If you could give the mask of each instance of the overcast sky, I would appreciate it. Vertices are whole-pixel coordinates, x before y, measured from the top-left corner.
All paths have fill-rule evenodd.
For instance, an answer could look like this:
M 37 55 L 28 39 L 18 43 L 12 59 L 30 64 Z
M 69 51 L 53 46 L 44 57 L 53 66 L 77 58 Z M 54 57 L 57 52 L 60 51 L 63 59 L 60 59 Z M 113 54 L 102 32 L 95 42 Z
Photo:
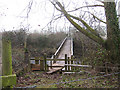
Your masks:
M 24 16 L 27 16 L 27 7 L 29 3 L 30 0 L 0 0 L 0 5 L 2 12 L 0 12 L 1 15 L 0 20 L 1 18 L 0 23 L 0 28 L 7 30 L 10 30 L 14 28 L 15 29 L 20 27 L 20 25 L 24 25 L 24 27 L 28 26 L 26 25 L 29 24 L 32 26 L 32 29 L 37 29 L 46 25 L 49 20 L 47 20 L 48 17 L 46 15 L 43 9 L 43 6 L 42 5 L 44 5 L 45 0 L 40 0 L 40 2 L 39 3 L 42 4 L 38 6 L 38 4 L 36 6 L 34 2 L 33 3 L 33 8 L 30 13 L 29 15 L 28 22 L 28 23 L 27 22 L 27 18 Z M 50 4 L 49 7 L 50 5 L 50 10 L 52 10 Z
M 30 24 L 29 29 L 30 27 L 30 32 L 33 32 L 35 30 L 40 30 L 46 26 L 48 22 L 52 19 L 53 12 L 55 11 L 55 15 L 60 14 L 57 10 L 55 10 L 53 6 L 49 1 L 50 0 L 33 0 L 33 3 L 31 10 L 30 14 L 29 12 L 29 16 L 28 20 L 25 16 L 27 16 L 27 7 L 30 1 L 32 1 L 32 0 L 0 0 L 0 30 L 4 30 L 8 31 L 9 30 L 13 30 L 13 29 L 15 30 L 20 28 L 24 26 L 25 27 L 27 27 L 29 23 Z M 75 0 L 70 3 L 70 0 L 60 0 L 61 2 L 65 1 L 65 5 L 67 9 L 68 10 L 75 7 L 73 6 L 76 6 L 77 7 L 84 4 L 84 3 L 82 2 L 86 0 Z M 65 24 L 64 22 L 61 22 L 65 20 L 57 20 L 55 24 L 51 24 L 54 26 L 56 25 L 59 27 L 57 28 L 64 26 L 68 26 L 70 25 L 68 21 L 66 20 Z M 71 8 L 69 7 L 68 9 L 67 5 L 71 5 Z M 93 1 L 95 0 L 90 0 Z

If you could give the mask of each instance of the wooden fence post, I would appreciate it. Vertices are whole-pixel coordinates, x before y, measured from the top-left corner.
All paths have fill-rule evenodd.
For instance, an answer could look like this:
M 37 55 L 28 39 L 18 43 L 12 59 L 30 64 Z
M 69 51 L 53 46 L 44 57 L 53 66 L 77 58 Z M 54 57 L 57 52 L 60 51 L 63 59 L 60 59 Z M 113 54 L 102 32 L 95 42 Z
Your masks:
M 56 62 L 55 58 L 56 60 L 56 55 L 54 55 L 53 58 L 54 59 L 53 63 L 57 63 Z
M 27 72 L 31 70 L 30 66 L 31 68 L 30 64 L 29 53 L 27 50 L 24 52 L 24 59 L 26 64 L 28 64 L 27 69 L 26 67 L 27 71 Z
M 65 54 L 65 64 L 67 64 L 67 54 Z M 65 71 L 67 71 L 67 66 L 65 66 Z
M 71 67 L 71 71 L 73 71 L 74 70 L 72 65 Z M 71 59 L 73 59 L 73 55 L 71 55 Z M 71 60 L 71 64 L 73 64 L 73 60 Z
M 70 64 L 70 57 L 68 57 L 68 64 Z M 70 71 L 70 66 L 68 66 L 68 71 Z
M 39 64 L 39 57 L 35 57 L 35 64 Z
M 40 70 L 44 71 L 42 70 L 44 70 L 44 65 L 45 67 L 44 62 L 44 57 L 41 57 L 40 60 Z
M 45 67 L 44 68 L 46 72 L 47 70 L 47 63 L 46 56 L 46 52 L 44 55 L 44 61 Z

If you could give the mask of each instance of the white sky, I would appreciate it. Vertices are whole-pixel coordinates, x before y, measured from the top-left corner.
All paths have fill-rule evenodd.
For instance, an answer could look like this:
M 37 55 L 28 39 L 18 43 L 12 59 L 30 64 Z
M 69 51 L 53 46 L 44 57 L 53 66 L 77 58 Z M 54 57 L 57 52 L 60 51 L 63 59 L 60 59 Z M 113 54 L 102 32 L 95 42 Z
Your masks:
M 29 15 L 28 23 L 27 23 L 27 19 L 25 18 L 20 18 L 26 16 L 27 9 L 25 9 L 27 6 L 30 0 L 0 0 L 0 16 L 1 14 L 0 19 L 0 30 L 4 30 L 5 29 L 6 31 L 11 30 L 15 30 L 20 28 L 21 23 L 22 21 L 22 24 L 25 28 L 27 25 L 28 24 L 30 24 L 30 32 L 33 32 L 35 30 L 41 30 L 41 28 L 45 27 L 47 24 L 52 18 L 53 13 L 54 9 L 53 5 L 47 0 L 32 0 L 34 1 L 33 4 L 31 11 Z M 75 7 L 72 5 L 78 6 L 80 6 L 80 4 L 84 4 L 81 2 L 85 0 L 73 0 L 75 1 L 69 4 L 72 6 L 73 6 L 73 7 L 70 8 L 72 8 Z M 54 25 L 58 25 L 58 27 L 63 26 L 65 25 L 62 20 L 58 20 L 55 24 L 52 25 L 56 26 Z M 71 0 L 59 0 L 62 1 L 60 2 L 65 1 L 66 6 L 68 5 L 70 1 Z M 70 25 L 68 21 L 66 21 L 66 26 L 69 26 Z M 59 14 L 59 12 L 55 10 L 55 13 L 58 14 Z M 71 9 L 69 8 L 67 8 L 67 9 Z M 95 0 L 90 0 L 93 1 Z M 41 26 L 38 26 L 39 25 Z
M 1 10 L 0 11 L 2 10 L 2 12 L 0 12 L 0 13 L 4 13 L 6 15 L 1 16 L 0 19 L 0 29 L 10 30 L 14 28 L 12 27 L 16 27 L 13 29 L 19 28 L 21 21 L 26 28 L 27 24 L 26 26 L 27 22 L 27 19 L 25 18 L 20 18 L 26 16 L 27 9 L 25 9 L 28 4 L 30 0 L 0 0 L 0 6 Z M 37 6 L 36 8 L 35 5 L 36 4 L 33 4 L 36 9 L 32 10 L 31 11 L 28 21 L 28 25 L 29 24 L 31 25 L 33 29 L 37 29 L 39 28 L 38 25 L 40 25 L 42 27 L 46 25 L 49 20 L 45 19 L 47 18 L 45 14 L 43 13 L 45 12 L 40 13 L 41 10 L 39 9 L 41 8 L 43 12 L 43 6 L 42 8 Z M 44 5 L 44 1 L 46 0 L 40 0 L 42 5 L 43 3 Z M 51 6 L 50 9 L 51 11 Z

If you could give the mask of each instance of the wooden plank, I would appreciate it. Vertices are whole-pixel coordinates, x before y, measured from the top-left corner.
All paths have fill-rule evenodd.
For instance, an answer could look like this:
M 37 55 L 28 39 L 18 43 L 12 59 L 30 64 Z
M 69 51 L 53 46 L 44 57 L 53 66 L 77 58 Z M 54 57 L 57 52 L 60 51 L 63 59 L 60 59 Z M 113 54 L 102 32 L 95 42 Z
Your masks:
M 50 67 L 65 67 L 63 66 L 47 66 Z
M 79 73 L 83 73 L 84 75 L 84 72 L 82 71 L 78 71 L 80 72 L 63 72 L 63 74 L 72 74 Z
M 44 60 L 44 58 L 43 57 L 39 57 L 38 62 L 40 60 Z M 35 56 L 34 58 L 30 58 L 30 60 L 35 60 Z
M 32 71 L 37 70 L 42 70 L 40 68 L 40 64 L 31 64 L 31 67 Z
M 59 64 L 55 63 L 51 66 L 55 68 L 49 69 L 51 70 L 47 72 L 47 74 L 51 74 L 59 71 L 63 69 L 64 67 L 64 65 L 63 64 Z M 60 67 L 59 68 L 59 66 L 60 66 Z
M 0 79 L 0 83 L 2 83 L 2 87 L 11 86 L 16 84 L 16 74 L 11 75 L 1 76 L 0 77 L 1 78 L 3 79 L 1 81 Z
M 64 68 L 64 64 L 55 63 L 51 66 L 63 66 Z
M 61 68 L 54 68 L 47 72 L 47 74 L 51 74 L 56 72 L 62 70 L 63 67 L 59 67 Z
M 65 61 L 65 59 L 54 59 L 48 58 L 45 60 L 50 61 L 55 61 L 53 60 L 58 61 Z M 68 59 L 68 61 L 76 61 L 76 59 Z M 41 61 L 44 59 L 39 59 L 38 62 L 40 60 Z M 31 59 L 29 60 L 34 60 L 37 61 L 35 59 Z
M 72 64 L 65 64 L 65 66 L 69 66 L 78 67 L 93 67 L 89 65 L 84 65 Z
M 54 61 L 52 60 L 59 61 L 65 61 L 65 59 L 49 59 L 47 58 L 48 61 Z M 66 59 L 69 61 L 76 61 L 76 59 Z

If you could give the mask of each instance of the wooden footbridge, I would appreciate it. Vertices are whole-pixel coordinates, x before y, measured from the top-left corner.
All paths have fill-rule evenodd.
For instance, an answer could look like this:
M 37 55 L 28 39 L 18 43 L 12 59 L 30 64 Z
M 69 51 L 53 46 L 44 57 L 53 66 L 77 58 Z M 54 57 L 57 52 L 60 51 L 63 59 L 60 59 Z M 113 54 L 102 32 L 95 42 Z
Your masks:
M 28 68 L 34 70 L 39 70 L 44 71 L 49 74 L 59 71 L 66 71 L 64 72 L 72 71 L 72 72 L 76 70 L 76 67 L 91 67 L 87 65 L 77 65 L 75 64 L 76 60 L 73 56 L 73 39 L 69 36 L 65 38 L 61 44 L 58 49 L 55 53 L 51 58 L 47 58 L 45 53 L 44 57 L 38 57 L 30 58 L 30 63 L 28 64 Z M 2 40 L 2 56 L 0 56 L 0 88 L 12 87 L 12 86 L 16 84 L 16 74 L 12 74 L 12 61 L 11 46 L 11 42 L 7 40 Z
M 32 63 L 31 66 L 32 70 L 44 70 L 47 72 L 45 73 L 51 74 L 58 71 L 67 72 L 72 72 L 76 70 L 77 68 L 75 67 L 91 67 L 87 65 L 79 65 L 75 64 L 76 60 L 73 55 L 73 40 L 72 38 L 68 36 L 68 37 L 65 38 L 55 53 L 51 58 L 47 58 L 45 54 L 43 58 L 42 57 L 38 57 L 32 58 L 30 60 Z M 34 61 L 35 61 L 34 64 L 33 61 Z
M 62 70 L 67 70 L 67 68 L 63 68 L 66 66 L 64 65 L 68 63 L 67 62 L 68 58 L 70 60 L 72 55 L 73 55 L 73 41 L 71 37 L 66 37 L 63 41 L 62 43 L 56 52 L 53 56 L 52 59 L 56 58 L 55 59 L 52 63 L 51 61 L 52 64 L 50 64 L 54 67 L 52 69 L 51 67 L 47 73 L 51 73 L 64 69 Z M 70 61 L 68 62 L 70 63 Z

